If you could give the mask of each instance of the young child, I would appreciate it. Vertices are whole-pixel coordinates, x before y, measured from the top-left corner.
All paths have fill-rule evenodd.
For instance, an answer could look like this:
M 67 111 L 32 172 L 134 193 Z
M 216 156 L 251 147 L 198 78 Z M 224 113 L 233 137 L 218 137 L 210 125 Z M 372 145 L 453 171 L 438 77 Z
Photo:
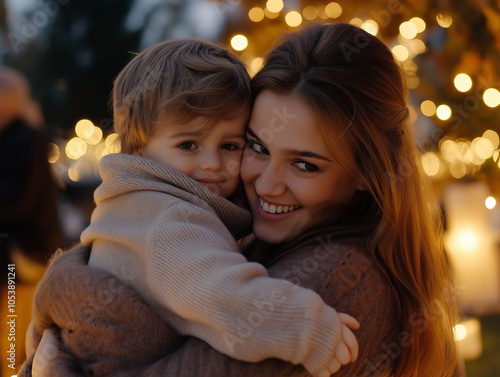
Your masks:
M 96 207 L 89 226 L 81 235 L 82 244 L 91 246 L 89 265 L 107 271 L 134 288 L 171 325 L 181 334 L 195 336 L 209 343 L 216 349 L 236 359 L 252 362 L 274 357 L 302 365 L 314 376 L 327 376 L 357 358 L 357 342 L 349 328 L 357 328 L 357 321 L 344 314 L 340 315 L 311 290 L 298 287 L 287 281 L 269 278 L 261 264 L 247 262 L 240 252 L 236 240 L 249 233 L 251 220 L 249 212 L 226 199 L 234 193 L 239 183 L 241 152 L 245 144 L 244 135 L 251 105 L 249 77 L 242 63 L 226 50 L 213 44 L 195 40 L 172 40 L 154 45 L 136 56 L 118 75 L 113 90 L 115 128 L 120 137 L 122 153 L 105 156 L 101 162 L 102 183 L 95 192 Z

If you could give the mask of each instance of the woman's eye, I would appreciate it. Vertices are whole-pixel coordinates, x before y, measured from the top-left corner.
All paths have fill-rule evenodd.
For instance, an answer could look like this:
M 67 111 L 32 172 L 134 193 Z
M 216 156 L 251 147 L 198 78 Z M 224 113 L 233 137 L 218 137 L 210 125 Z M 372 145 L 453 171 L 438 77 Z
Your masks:
M 247 148 L 252 152 L 256 154 L 269 154 L 269 151 L 261 144 L 254 140 L 249 140 L 247 143 Z
M 196 146 L 194 142 L 183 142 L 178 145 L 179 148 L 186 150 L 191 150 L 196 148 Z
M 319 169 L 318 167 L 308 162 L 304 161 L 298 161 L 293 164 L 302 172 L 309 173 L 314 173 L 318 171 Z
M 221 146 L 221 149 L 229 151 L 238 151 L 240 150 L 240 146 L 238 144 L 230 143 L 226 143 Z

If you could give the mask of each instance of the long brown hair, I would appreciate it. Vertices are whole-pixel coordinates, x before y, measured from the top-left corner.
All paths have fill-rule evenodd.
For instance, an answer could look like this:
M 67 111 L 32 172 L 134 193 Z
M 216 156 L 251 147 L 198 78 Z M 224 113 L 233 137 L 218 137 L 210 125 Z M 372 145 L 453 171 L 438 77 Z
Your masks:
M 398 377 L 452 376 L 456 363 L 456 353 L 452 327 L 456 319 L 451 276 L 441 244 L 442 219 L 430 189 L 421 171 L 419 156 L 408 123 L 408 110 L 406 102 L 406 88 L 399 68 L 390 51 L 379 39 L 352 25 L 340 24 L 316 24 L 286 36 L 285 40 L 270 52 L 261 71 L 252 80 L 253 95 L 267 89 L 282 94 L 298 94 L 315 110 L 323 135 L 336 159 L 359 181 L 366 191 L 358 193 L 350 214 L 334 226 L 345 234 L 366 233 L 368 252 L 392 284 L 402 322 L 402 330 L 410 335 L 411 344 L 403 348 L 393 372 Z

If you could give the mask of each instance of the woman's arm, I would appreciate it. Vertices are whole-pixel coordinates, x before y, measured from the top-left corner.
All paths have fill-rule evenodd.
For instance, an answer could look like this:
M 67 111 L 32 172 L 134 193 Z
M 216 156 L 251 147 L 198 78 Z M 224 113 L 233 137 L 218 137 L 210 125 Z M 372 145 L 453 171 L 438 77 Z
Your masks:
M 269 271 L 272 276 L 280 277 L 286 276 L 293 281 L 315 289 L 329 304 L 360 318 L 361 328 L 355 332 L 360 344 L 360 356 L 357 361 L 340 369 L 335 375 L 336 377 L 369 376 L 376 372 L 382 377 L 388 373 L 398 355 L 398 347 L 404 346 L 405 336 L 398 337 L 397 332 L 398 327 L 395 308 L 390 287 L 384 281 L 380 272 L 367 258 L 357 252 L 352 253 L 342 248 L 323 260 L 317 269 L 302 268 L 305 258 L 315 254 L 307 252 L 284 261 Z M 154 362 L 111 375 L 119 377 L 125 376 L 190 377 L 259 376 L 263 377 L 310 376 L 303 367 L 275 359 L 270 359 L 256 363 L 242 362 L 226 356 L 199 339 L 189 338 L 182 347 Z M 69 356 L 62 353 L 54 360 L 70 371 L 78 370 Z M 133 339 L 141 329 L 134 327 L 129 327 L 129 336 Z M 70 374 L 60 374 L 67 376 L 74 376 Z

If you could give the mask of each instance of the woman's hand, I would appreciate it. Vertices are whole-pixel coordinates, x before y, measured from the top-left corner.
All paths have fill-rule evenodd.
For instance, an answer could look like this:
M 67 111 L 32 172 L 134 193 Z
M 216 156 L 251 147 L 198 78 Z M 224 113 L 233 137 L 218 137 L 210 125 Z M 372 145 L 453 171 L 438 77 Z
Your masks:
M 35 354 L 32 367 L 32 377 L 43 377 L 49 375 L 47 370 L 48 362 L 59 350 L 61 344 L 58 338 L 58 332 L 55 328 L 51 328 L 45 330 L 42 337 Z
M 360 326 L 357 320 L 350 316 L 344 313 L 338 313 L 342 323 L 342 328 L 341 339 L 335 351 L 335 357 L 331 362 L 328 368 L 319 372 L 315 377 L 328 377 L 332 374 L 336 373 L 342 366 L 355 361 L 358 356 L 358 343 L 352 331 L 359 329 Z

